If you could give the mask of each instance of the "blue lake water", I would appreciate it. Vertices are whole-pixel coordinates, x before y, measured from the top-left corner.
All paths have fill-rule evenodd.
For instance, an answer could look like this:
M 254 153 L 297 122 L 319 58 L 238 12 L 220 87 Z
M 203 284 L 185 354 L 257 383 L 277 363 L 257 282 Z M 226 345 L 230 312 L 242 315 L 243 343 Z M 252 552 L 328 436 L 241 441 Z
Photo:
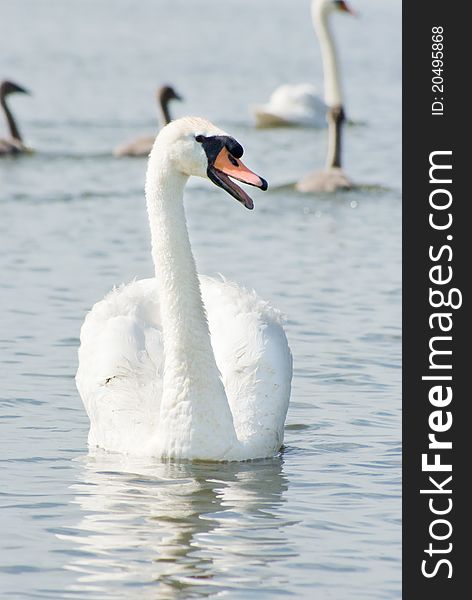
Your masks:
M 401 5 L 396 1 L 352 0 L 360 18 L 336 16 L 333 24 L 342 60 L 348 116 L 357 124 L 346 129 L 345 168 L 354 181 L 364 185 L 352 192 L 314 197 L 301 195 L 285 186 L 325 162 L 326 132 L 307 129 L 254 130 L 249 107 L 265 100 L 279 83 L 322 82 L 320 56 L 310 21 L 308 0 L 242 0 L 238 2 L 165 0 L 0 0 L 3 47 L 0 74 L 32 89 L 32 97 L 12 96 L 11 105 L 34 155 L 0 162 L 0 403 L 0 534 L 0 590 L 4 598 L 151 599 L 212 597 L 239 598 L 399 599 L 401 574 L 401 28 Z M 116 284 L 152 275 L 150 241 L 143 194 L 145 159 L 114 159 L 110 150 L 125 140 L 157 130 L 154 90 L 162 82 L 172 82 L 186 101 L 175 106 L 174 115 L 199 114 L 223 127 L 244 145 L 246 164 L 267 178 L 272 187 L 267 193 L 254 191 L 255 211 L 247 211 L 211 184 L 192 180 L 185 196 L 191 240 L 200 273 L 218 273 L 254 289 L 288 315 L 286 330 L 294 356 L 294 380 L 283 453 L 279 458 L 242 464 L 169 464 L 104 455 L 87 456 L 88 421 L 74 384 L 79 330 L 87 310 Z

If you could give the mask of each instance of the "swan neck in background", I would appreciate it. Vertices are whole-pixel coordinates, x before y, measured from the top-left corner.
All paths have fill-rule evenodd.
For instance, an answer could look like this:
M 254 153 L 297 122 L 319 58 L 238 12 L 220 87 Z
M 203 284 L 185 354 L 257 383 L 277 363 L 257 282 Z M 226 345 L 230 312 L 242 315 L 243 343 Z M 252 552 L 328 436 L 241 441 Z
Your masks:
M 326 165 L 327 169 L 334 168 L 341 168 L 342 140 L 342 127 L 345 120 L 345 113 L 342 106 L 335 106 L 328 109 L 327 115 L 328 127 L 328 149 Z
M 163 98 L 161 98 L 159 102 L 160 106 L 163 123 L 163 127 L 164 126 L 170 123 L 172 119 L 171 118 L 169 108 L 169 99 Z
M 7 123 L 11 138 L 15 140 L 22 141 L 20 133 L 13 116 L 6 102 L 4 94 L 0 98 L 0 104 L 4 111 L 6 117 Z
M 343 103 L 343 95 L 340 77 L 339 64 L 334 40 L 329 21 L 329 15 L 321 11 L 314 4 L 312 15 L 314 27 L 319 41 L 323 64 L 325 101 L 328 107 L 341 106 Z
M 158 139 L 149 160 L 146 184 L 146 198 L 152 238 L 152 254 L 155 267 L 163 337 L 164 359 L 163 391 L 160 412 L 158 439 L 162 454 L 177 458 L 192 458 L 196 455 L 205 458 L 205 448 L 209 458 L 220 455 L 222 459 L 237 440 L 230 409 L 214 356 L 195 263 L 190 244 L 183 203 L 183 193 L 188 177 L 174 168 Z M 224 437 L 208 435 L 218 429 L 224 432 Z

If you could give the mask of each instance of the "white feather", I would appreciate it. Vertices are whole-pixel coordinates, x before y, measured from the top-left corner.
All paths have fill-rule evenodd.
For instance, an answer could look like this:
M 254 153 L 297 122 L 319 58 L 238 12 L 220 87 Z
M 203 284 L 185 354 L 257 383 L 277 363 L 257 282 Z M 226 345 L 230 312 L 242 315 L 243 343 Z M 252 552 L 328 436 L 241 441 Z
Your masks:
M 254 107 L 253 112 L 256 122 L 256 126 L 263 127 L 285 126 L 290 125 L 309 126 L 319 128 L 326 127 L 326 105 L 322 98 L 318 95 L 316 88 L 311 84 L 304 83 L 300 84 L 285 84 L 278 87 L 272 94 L 268 103 Z
M 89 312 L 81 329 L 78 370 L 76 382 L 91 422 L 89 446 L 138 455 L 145 452 L 147 443 L 155 434 L 162 395 L 164 359 L 156 279 L 147 279 L 133 282 L 112 291 Z M 292 357 L 282 325 L 282 314 L 257 296 L 231 282 L 200 276 L 202 295 L 210 329 L 212 346 L 229 402 L 238 439 L 253 451 L 254 457 L 268 456 L 277 452 L 283 441 L 283 431 L 290 393 L 292 370 Z

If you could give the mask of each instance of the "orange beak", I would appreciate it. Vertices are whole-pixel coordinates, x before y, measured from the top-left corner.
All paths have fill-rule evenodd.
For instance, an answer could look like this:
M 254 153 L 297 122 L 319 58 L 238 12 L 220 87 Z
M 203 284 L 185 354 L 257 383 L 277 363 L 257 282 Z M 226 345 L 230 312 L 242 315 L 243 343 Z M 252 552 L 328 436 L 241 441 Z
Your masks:
M 224 189 L 249 209 L 252 209 L 254 205 L 252 200 L 247 193 L 234 183 L 230 178 L 235 179 L 239 181 L 259 188 L 264 191 L 268 189 L 268 185 L 266 181 L 246 167 L 242 162 L 231 154 L 226 147 L 223 147 L 217 156 L 209 170 L 208 174 L 211 180 Z
M 343 0 L 344 1 L 339 2 L 339 10 L 343 12 L 346 12 L 352 15 L 352 16 L 356 16 L 357 13 Z

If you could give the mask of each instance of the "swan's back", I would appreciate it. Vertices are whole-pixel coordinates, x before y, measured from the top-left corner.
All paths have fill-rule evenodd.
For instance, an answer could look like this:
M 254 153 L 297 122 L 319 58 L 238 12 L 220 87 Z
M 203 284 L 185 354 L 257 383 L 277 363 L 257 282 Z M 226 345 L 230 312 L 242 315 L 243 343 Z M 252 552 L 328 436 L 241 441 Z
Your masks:
M 152 149 L 155 140 L 155 136 L 143 136 L 138 138 L 133 141 L 125 143 L 117 147 L 113 152 L 114 156 L 118 157 L 131 156 L 148 156 Z
M 164 364 L 164 359 L 156 280 L 148 279 L 134 282 L 114 290 L 92 308 L 81 329 L 77 385 L 91 422 L 89 446 L 133 454 L 152 454 L 159 416 Z M 281 315 L 255 294 L 229 282 L 200 277 L 201 289 L 210 329 L 212 346 L 231 409 L 236 432 L 246 458 L 273 455 L 282 445 L 284 424 L 289 400 L 292 369 L 292 358 L 281 322 Z
M 326 106 L 324 102 L 320 97 L 315 86 L 308 84 L 285 84 L 278 87 L 271 95 L 269 103 L 255 107 L 254 112 L 256 123 L 259 127 L 263 127 L 294 124 L 318 127 L 326 127 Z
M 26 152 L 26 148 L 21 141 L 12 139 L 9 140 L 5 139 L 0 139 L 0 156 L 12 156 Z

